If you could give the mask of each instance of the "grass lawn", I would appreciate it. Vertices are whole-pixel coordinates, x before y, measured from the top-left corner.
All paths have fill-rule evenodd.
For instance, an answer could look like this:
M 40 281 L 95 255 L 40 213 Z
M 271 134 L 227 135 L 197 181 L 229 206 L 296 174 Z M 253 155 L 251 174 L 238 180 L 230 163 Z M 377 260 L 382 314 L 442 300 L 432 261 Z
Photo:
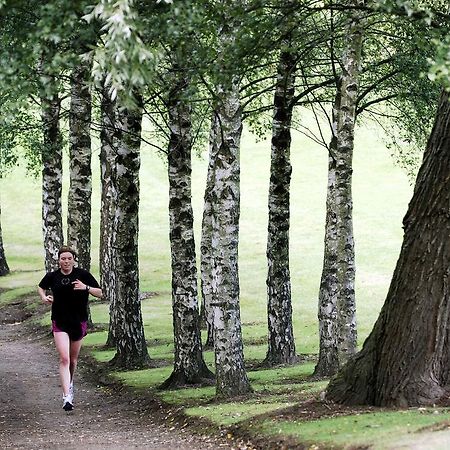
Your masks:
M 309 421 L 296 420 L 285 421 L 274 413 L 314 399 L 326 385 L 326 380 L 314 383 L 307 380 L 315 365 L 311 358 L 297 366 L 270 370 L 254 370 L 254 362 L 263 360 L 266 350 L 267 323 L 266 316 L 266 263 L 267 195 L 269 179 L 270 141 L 257 142 L 246 132 L 242 142 L 240 242 L 239 246 L 240 264 L 241 308 L 245 358 L 253 364 L 248 374 L 255 393 L 236 402 L 222 402 L 214 399 L 214 387 L 193 388 L 164 392 L 156 391 L 157 386 L 172 372 L 173 346 L 170 288 L 170 256 L 168 234 L 168 193 L 167 170 L 164 160 L 147 146 L 142 151 L 140 222 L 140 262 L 141 290 L 158 293 L 143 301 L 142 308 L 150 355 L 161 367 L 141 371 L 121 372 L 113 375 L 136 388 L 152 390 L 167 403 L 184 407 L 187 415 L 206 418 L 218 426 L 244 425 L 251 419 L 257 432 L 269 435 L 289 435 L 300 441 L 339 445 L 362 445 L 375 443 L 377 430 L 383 429 L 383 439 L 387 440 L 432 423 L 448 420 L 448 410 L 379 412 Z M 357 133 L 354 163 L 354 220 L 357 272 L 356 285 L 359 343 L 363 342 L 370 330 L 384 301 L 402 241 L 402 220 L 412 193 L 406 174 L 395 166 L 376 129 L 365 128 Z M 291 194 L 291 266 L 294 326 L 298 354 L 315 355 L 318 350 L 317 297 L 322 266 L 327 170 L 327 154 L 325 149 L 313 144 L 297 133 L 293 138 L 292 161 L 293 168 Z M 0 289 L 13 289 L 1 296 L 0 305 L 34 289 L 44 273 L 40 212 L 41 193 L 39 180 L 28 178 L 23 168 L 18 168 L 0 181 L 3 237 L 11 275 L 0 278 Z M 207 162 L 205 153 L 193 160 L 193 202 L 198 250 Z M 94 165 L 92 272 L 98 273 L 99 198 L 100 194 L 99 167 Z M 89 334 L 85 341 L 85 351 L 91 351 L 101 364 L 112 358 L 114 352 L 102 349 L 107 332 Z M 91 302 L 93 320 L 99 323 L 108 323 L 108 305 Z M 204 354 L 208 365 L 213 370 L 213 353 L 209 351 Z M 94 162 L 98 161 L 99 149 L 95 148 Z M 48 314 L 41 321 L 49 323 Z

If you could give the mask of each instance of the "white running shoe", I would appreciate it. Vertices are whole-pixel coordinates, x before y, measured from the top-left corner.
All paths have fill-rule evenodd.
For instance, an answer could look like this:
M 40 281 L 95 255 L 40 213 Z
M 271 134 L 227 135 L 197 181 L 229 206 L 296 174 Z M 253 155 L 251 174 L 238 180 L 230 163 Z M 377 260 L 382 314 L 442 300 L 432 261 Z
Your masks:
M 70 394 L 69 394 L 65 396 L 63 394 L 63 409 L 66 411 L 72 411 L 73 409 L 73 400 Z

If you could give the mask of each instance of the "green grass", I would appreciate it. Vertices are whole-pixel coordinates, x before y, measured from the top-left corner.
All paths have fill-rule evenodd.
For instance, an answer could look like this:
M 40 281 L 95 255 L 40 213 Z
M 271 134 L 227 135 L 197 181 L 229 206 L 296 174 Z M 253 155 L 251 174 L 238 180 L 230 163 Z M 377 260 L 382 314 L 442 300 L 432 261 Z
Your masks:
M 168 366 L 145 370 L 114 373 L 114 377 L 134 387 L 152 391 L 168 403 L 185 407 L 188 415 L 206 417 L 218 426 L 228 426 L 262 414 L 279 410 L 316 396 L 326 385 L 326 381 L 312 383 L 307 379 L 315 367 L 312 361 L 290 367 L 267 370 L 252 370 L 247 373 L 256 393 L 239 401 L 221 402 L 216 400 L 214 387 L 190 388 L 174 391 L 160 392 L 155 389 L 172 373 L 173 343 L 171 304 L 167 169 L 164 160 L 147 146 L 142 149 L 140 219 L 140 290 L 159 293 L 141 303 L 150 357 L 160 364 L 165 360 Z M 355 241 L 357 270 L 356 283 L 358 337 L 360 345 L 370 331 L 385 298 L 402 240 L 402 222 L 412 191 L 405 173 L 395 166 L 375 130 L 366 128 L 357 133 L 353 175 Z M 299 134 L 294 134 L 292 153 L 290 264 L 292 286 L 293 316 L 297 353 L 316 354 L 318 350 L 317 299 L 322 264 L 328 153 Z M 245 359 L 252 365 L 263 360 L 267 351 L 266 274 L 267 199 L 270 159 L 270 140 L 257 142 L 246 132 L 242 139 L 241 162 L 241 206 L 239 262 L 241 312 Z M 41 222 L 41 194 L 40 181 L 29 178 L 22 167 L 0 180 L 3 239 L 11 275 L 0 278 L 0 288 L 14 290 L 1 295 L 0 305 L 28 292 L 33 292 L 44 273 Z M 303 440 L 330 442 L 336 445 L 347 440 L 332 430 L 355 429 L 354 442 L 363 442 L 368 431 L 380 430 L 374 417 L 360 417 L 326 419 L 313 423 L 273 421 L 264 422 L 261 429 L 268 434 L 292 434 Z M 207 164 L 207 151 L 193 161 L 193 200 L 197 254 L 199 254 L 200 231 Z M 92 252 L 92 272 L 98 275 L 98 248 L 100 201 L 100 187 L 97 145 L 94 156 Z M 102 349 L 107 332 L 90 333 L 85 339 L 84 351 L 90 351 L 99 362 L 107 362 L 114 356 L 114 351 Z M 439 420 L 440 416 L 413 411 L 394 413 L 381 425 L 394 434 L 397 418 L 405 418 L 419 428 L 427 420 Z M 108 304 L 93 301 L 90 306 L 94 323 L 108 324 Z M 214 354 L 208 350 L 204 355 L 208 366 L 213 370 Z M 66 198 L 68 182 L 67 175 L 64 182 L 64 211 L 67 204 Z M 41 320 L 41 324 L 48 324 L 50 319 L 47 313 Z
M 233 403 L 210 406 L 203 406 L 190 408 L 186 409 L 186 415 L 195 416 L 208 419 L 223 426 L 228 426 L 245 420 L 255 416 L 255 411 L 258 411 L 258 414 L 262 414 L 286 408 L 293 405 L 293 403 L 287 402 L 266 402 L 251 401 L 237 404 Z
M 20 287 L 18 288 L 14 288 L 9 290 L 5 292 L 0 293 L 0 307 L 4 306 L 15 301 L 22 296 L 28 294 L 33 291 L 32 288 L 28 287 Z
M 338 445 L 347 448 L 371 445 L 375 449 L 382 449 L 406 435 L 416 432 L 424 427 L 445 422 L 450 419 L 450 410 L 446 409 L 425 408 L 400 411 L 366 413 L 308 421 L 293 420 L 287 421 L 277 420 L 275 424 L 273 420 L 262 422 L 258 428 L 259 432 L 269 435 L 280 434 L 295 437 L 302 443 L 317 443 Z

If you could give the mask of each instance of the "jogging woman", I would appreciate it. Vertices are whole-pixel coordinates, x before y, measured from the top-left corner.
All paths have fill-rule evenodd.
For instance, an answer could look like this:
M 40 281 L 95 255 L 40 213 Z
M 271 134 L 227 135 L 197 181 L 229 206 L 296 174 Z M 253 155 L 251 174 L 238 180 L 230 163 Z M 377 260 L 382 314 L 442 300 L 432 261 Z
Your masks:
M 46 274 L 39 284 L 38 291 L 43 302 L 52 305 L 51 319 L 55 345 L 59 355 L 59 372 L 63 395 L 63 409 L 70 412 L 73 408 L 73 380 L 83 337 L 86 335 L 88 315 L 88 300 L 89 294 L 101 298 L 102 292 L 95 278 L 86 270 L 75 267 L 76 255 L 75 251 L 69 247 L 64 246 L 59 249 L 58 255 L 59 269 Z M 46 290 L 51 290 L 52 295 L 47 294 Z

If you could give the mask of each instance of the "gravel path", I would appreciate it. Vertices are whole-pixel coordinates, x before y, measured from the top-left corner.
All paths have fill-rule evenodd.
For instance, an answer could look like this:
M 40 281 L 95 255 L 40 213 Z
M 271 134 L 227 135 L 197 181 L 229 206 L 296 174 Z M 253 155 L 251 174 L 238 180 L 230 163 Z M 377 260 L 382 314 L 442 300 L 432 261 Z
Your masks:
M 119 449 L 123 450 L 133 448 L 158 450 L 163 449 L 206 449 L 231 448 L 226 443 L 218 442 L 213 438 L 196 436 L 183 429 L 179 430 L 162 426 L 152 419 L 150 410 L 142 410 L 138 401 L 128 401 L 114 395 L 104 388 L 96 386 L 79 375 L 75 380 L 75 410 L 70 413 L 63 412 L 57 369 L 57 353 L 42 340 L 31 337 L 28 331 L 21 324 L 2 324 L 0 328 L 0 448 L 15 449 Z

